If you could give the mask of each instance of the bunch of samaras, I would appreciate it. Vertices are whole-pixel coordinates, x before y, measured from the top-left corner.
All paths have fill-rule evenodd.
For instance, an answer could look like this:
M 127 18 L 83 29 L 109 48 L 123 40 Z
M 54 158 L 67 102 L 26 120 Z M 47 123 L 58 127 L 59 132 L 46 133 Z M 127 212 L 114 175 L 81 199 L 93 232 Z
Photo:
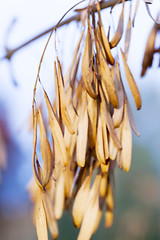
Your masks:
M 116 56 L 113 56 L 112 49 L 118 46 L 121 38 L 124 32 L 123 26 L 125 1 L 123 0 L 121 6 L 122 8 L 117 28 L 112 39 L 109 41 L 110 35 L 105 32 L 101 16 L 101 5 L 97 2 L 92 1 L 86 8 L 82 10 L 82 16 L 81 20 L 83 28 L 71 65 L 67 73 L 64 78 L 61 64 L 57 55 L 54 65 L 55 81 L 55 99 L 53 105 L 50 101 L 47 94 L 40 81 L 44 94 L 45 103 L 48 111 L 49 126 L 47 126 L 52 134 L 52 142 L 48 139 L 42 113 L 41 108 L 37 107 L 35 98 L 36 86 L 34 92 L 33 117 L 33 127 L 34 131 L 33 144 L 33 169 L 35 181 L 30 186 L 30 191 L 35 204 L 34 213 L 34 219 L 39 240 L 43 240 L 48 239 L 48 226 L 53 239 L 58 239 L 58 232 L 57 219 L 61 218 L 64 209 L 72 209 L 73 221 L 76 227 L 80 229 L 78 240 L 89 240 L 98 227 L 101 219 L 103 208 L 105 208 L 105 226 L 110 227 L 113 221 L 114 203 L 114 170 L 116 165 L 128 172 L 131 164 L 132 148 L 132 130 L 139 136 L 134 120 L 126 92 L 124 86 L 121 71 L 123 67 L 128 84 L 133 96 L 137 109 L 141 109 L 141 98 L 138 88 L 128 65 L 127 60 L 131 31 L 131 8 L 125 36 L 125 50 L 116 51 Z M 40 131 L 40 145 L 43 162 L 43 167 L 40 166 L 36 149 L 37 143 L 37 131 Z M 76 74 L 81 68 L 81 75 Z M 122 59 L 121 64 L 118 58 Z

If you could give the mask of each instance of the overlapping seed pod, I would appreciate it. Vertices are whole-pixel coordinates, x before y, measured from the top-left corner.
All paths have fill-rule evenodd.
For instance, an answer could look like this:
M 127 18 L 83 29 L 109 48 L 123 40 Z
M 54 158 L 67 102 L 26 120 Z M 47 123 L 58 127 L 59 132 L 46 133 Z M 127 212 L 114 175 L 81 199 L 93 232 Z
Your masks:
M 33 168 L 34 176 L 37 186 L 37 191 L 36 195 L 33 199 L 35 202 L 35 217 L 38 239 L 47 239 L 47 226 L 48 226 L 54 240 L 58 237 L 58 230 L 56 220 L 61 218 L 64 209 L 70 209 L 73 203 L 72 213 L 74 225 L 80 229 L 78 240 L 89 240 L 98 227 L 101 219 L 103 209 L 105 209 L 105 225 L 108 229 L 113 223 L 114 209 L 114 171 L 116 164 L 125 171 L 129 171 L 131 163 L 132 149 L 132 129 L 138 136 L 139 134 L 135 124 L 127 95 L 124 87 L 120 69 L 122 67 L 119 63 L 119 56 L 112 55 L 112 49 L 118 45 L 124 31 L 123 27 L 124 9 L 125 1 L 123 1 L 121 13 L 117 30 L 110 42 L 105 32 L 101 16 L 101 11 L 99 2 L 95 5 L 89 6 L 85 10 L 86 24 L 82 23 L 84 29 L 81 35 L 70 67 L 65 76 L 58 56 L 57 56 L 54 64 L 55 80 L 55 99 L 53 105 L 43 87 L 44 97 L 48 112 L 48 128 L 52 135 L 52 141 L 49 141 L 46 132 L 42 114 L 39 108 L 34 105 L 34 115 Z M 126 77 L 138 110 L 141 108 L 141 99 L 139 91 L 130 69 L 127 63 L 127 56 L 128 52 L 131 16 L 130 16 L 127 30 L 125 55 L 121 49 L 121 55 L 123 62 Z M 37 147 L 37 131 L 40 130 L 40 145 L 43 163 L 42 168 L 39 162 L 36 149 Z M 39 128 L 37 130 L 37 120 L 39 124 Z M 79 69 L 82 74 L 77 74 Z

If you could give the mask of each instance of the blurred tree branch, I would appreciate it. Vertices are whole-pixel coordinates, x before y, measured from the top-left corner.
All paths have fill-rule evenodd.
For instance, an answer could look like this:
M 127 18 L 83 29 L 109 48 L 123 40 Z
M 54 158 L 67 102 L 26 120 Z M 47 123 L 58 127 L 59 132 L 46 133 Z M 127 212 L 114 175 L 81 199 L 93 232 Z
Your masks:
M 74 16 L 70 17 L 65 20 L 57 22 L 59 23 L 42 32 L 36 36 L 27 41 L 15 48 L 11 49 L 7 47 L 5 48 L 6 52 L 5 56 L 3 56 L 0 60 L 2 60 L 6 59 L 10 60 L 14 54 L 16 52 L 29 44 L 45 35 L 49 33 L 55 28 L 59 28 L 70 23 L 74 21 L 79 22 L 81 18 L 81 12 L 79 9 L 76 14 Z M 118 4 L 122 2 L 122 0 L 110 0 L 106 1 L 102 0 L 100 3 L 101 7 L 101 9 L 105 9 L 110 7 L 114 7 L 117 3 Z M 84 10 L 85 8 L 81 9 Z M 130 0 L 125 0 L 128 1 Z M 95 7 L 96 9 L 96 6 Z

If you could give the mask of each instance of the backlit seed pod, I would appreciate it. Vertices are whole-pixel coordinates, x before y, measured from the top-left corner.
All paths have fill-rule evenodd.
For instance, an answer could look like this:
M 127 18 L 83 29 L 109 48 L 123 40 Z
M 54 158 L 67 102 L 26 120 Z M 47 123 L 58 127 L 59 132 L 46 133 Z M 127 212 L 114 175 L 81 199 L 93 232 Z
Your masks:
M 99 196 L 98 196 L 101 179 L 101 177 L 102 176 L 98 175 L 96 177 L 93 185 L 88 196 L 88 200 L 86 204 L 86 208 L 80 231 L 78 236 L 77 240 L 89 240 L 91 237 L 95 229 L 97 217 L 98 217 L 99 209 L 99 203 L 98 205 L 99 200 Z
M 51 151 L 50 145 L 47 137 L 45 128 L 41 112 L 39 109 L 38 114 L 38 119 L 40 130 L 40 140 L 41 150 L 43 162 L 43 166 L 41 175 L 42 179 L 42 184 L 44 188 L 48 183 L 53 170 L 53 157 Z
M 58 153 L 59 151 L 60 156 L 62 159 L 63 165 L 66 166 L 68 162 L 67 154 L 66 149 L 65 143 L 64 140 L 60 126 L 58 121 L 56 117 L 51 104 L 46 92 L 44 91 L 46 103 L 48 110 L 49 118 L 49 122 L 51 129 L 52 135 L 55 142 L 55 146 L 56 146 Z
M 64 82 L 61 68 L 60 63 L 58 57 L 57 58 L 58 74 L 58 86 L 60 98 L 60 105 L 61 115 L 63 122 L 66 126 L 68 130 L 71 134 L 74 134 L 75 132 L 74 127 L 72 126 L 74 126 L 69 115 L 66 104 L 66 99 L 64 86 Z
M 36 228 L 38 239 L 39 240 L 48 240 L 48 232 L 47 227 L 46 214 L 45 212 L 43 203 L 42 198 L 42 194 L 43 194 L 40 189 L 38 194 L 36 210 L 35 216 Z
M 123 167 L 124 170 L 128 172 L 130 168 L 131 163 L 132 151 L 132 133 L 129 121 L 127 109 L 127 104 L 125 101 L 124 108 L 124 116 L 122 124 L 121 135 L 121 137 L 122 149 L 120 153 L 120 157 Z
M 46 191 L 43 195 L 43 204 L 45 211 L 46 215 L 47 223 L 49 227 L 49 229 L 53 239 L 57 239 L 58 237 L 58 227 L 57 222 L 55 216 L 53 204 L 52 205 L 51 199 L 48 193 Z
M 113 48 L 118 44 L 122 37 L 123 33 L 123 27 L 124 11 L 124 4 L 125 0 L 123 0 L 122 10 L 119 20 L 117 29 L 111 41 L 110 42 L 110 47 Z
M 85 88 L 86 88 L 86 90 L 90 96 L 90 97 L 95 98 L 97 97 L 92 86 L 93 73 L 92 68 L 92 44 L 90 23 L 88 19 L 88 26 L 86 39 L 84 52 L 82 62 L 82 76 Z
M 60 175 L 57 181 L 56 182 L 55 198 L 54 208 L 55 214 L 56 219 L 60 219 L 63 213 L 64 206 L 65 194 L 64 178 L 64 174 L 62 168 L 60 171 Z
M 125 72 L 128 83 L 129 86 L 133 96 L 138 110 L 141 108 L 141 103 L 142 105 L 141 98 L 141 97 L 136 83 L 131 72 L 127 63 L 123 52 L 122 53 L 122 49 L 121 51 L 122 57 L 125 70 Z
M 88 131 L 88 120 L 87 103 L 87 99 L 86 92 L 85 89 L 82 93 L 82 105 L 80 111 L 78 126 L 78 134 L 77 138 L 76 153 L 76 159 L 78 166 L 83 167 L 85 166 L 86 154 L 87 145 Z
M 106 228 L 110 228 L 111 227 L 113 223 L 114 215 L 113 211 L 107 210 L 106 209 L 105 216 L 105 226 Z
M 85 213 L 86 208 L 86 204 L 88 199 L 90 189 L 90 185 L 91 173 L 90 175 L 86 177 L 76 196 L 74 201 L 72 213 L 74 224 L 77 228 L 79 228 Z

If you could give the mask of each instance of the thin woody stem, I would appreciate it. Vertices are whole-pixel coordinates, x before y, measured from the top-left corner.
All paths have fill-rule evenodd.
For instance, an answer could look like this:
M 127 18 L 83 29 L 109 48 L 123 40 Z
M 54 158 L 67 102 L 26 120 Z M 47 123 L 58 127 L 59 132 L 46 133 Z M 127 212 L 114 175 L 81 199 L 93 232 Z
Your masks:
M 58 24 L 57 24 L 42 32 L 36 36 L 32 38 L 24 43 L 13 49 L 6 48 L 6 55 L 0 60 L 6 59 L 10 60 L 14 53 L 21 49 L 29 44 L 34 41 L 51 32 L 56 26 L 56 29 L 68 24 L 74 21 L 79 22 L 81 18 L 81 11 L 78 11 L 77 14 L 62 21 Z M 123 1 L 121 0 L 109 0 L 107 1 L 101 1 L 101 10 L 109 7 L 113 7 L 115 4 L 120 3 Z M 129 0 L 125 0 L 127 1 Z

